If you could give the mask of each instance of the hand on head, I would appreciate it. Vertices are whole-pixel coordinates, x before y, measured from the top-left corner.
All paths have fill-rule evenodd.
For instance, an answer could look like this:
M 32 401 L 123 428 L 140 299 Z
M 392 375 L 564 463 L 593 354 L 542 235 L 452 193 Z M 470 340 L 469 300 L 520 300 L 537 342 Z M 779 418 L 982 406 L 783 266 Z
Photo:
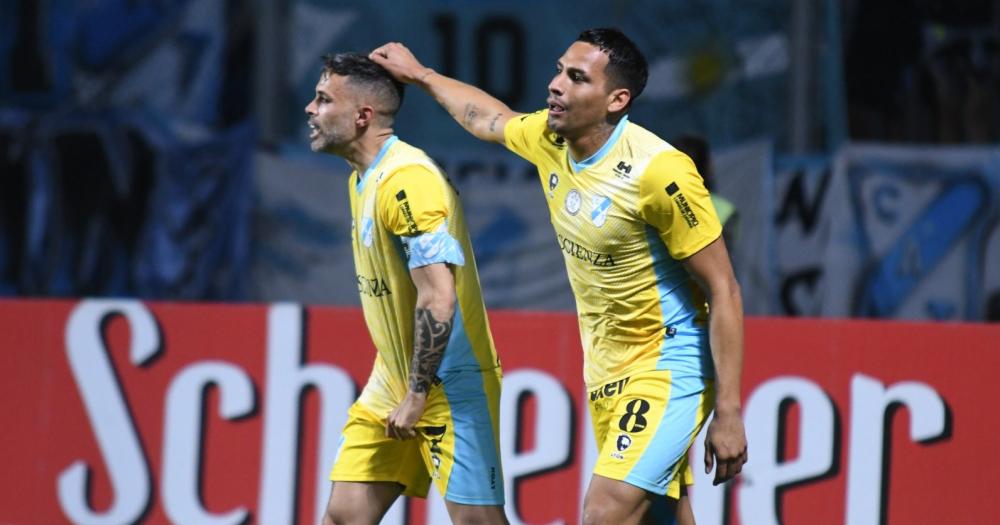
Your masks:
M 409 49 L 401 43 L 391 42 L 381 46 L 370 53 L 368 57 L 383 67 L 398 80 L 405 83 L 418 83 L 425 79 L 433 70 L 422 65 Z

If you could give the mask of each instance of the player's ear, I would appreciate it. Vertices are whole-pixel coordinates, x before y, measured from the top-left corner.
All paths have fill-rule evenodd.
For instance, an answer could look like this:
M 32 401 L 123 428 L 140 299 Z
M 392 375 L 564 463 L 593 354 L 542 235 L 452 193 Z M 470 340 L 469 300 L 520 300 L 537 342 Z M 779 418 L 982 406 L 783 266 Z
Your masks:
M 356 126 L 360 128 L 367 127 L 372 124 L 376 116 L 375 109 L 369 105 L 358 106 L 356 114 Z
M 630 91 L 625 88 L 619 88 L 611 91 L 608 96 L 608 113 L 616 113 L 621 111 L 628 107 L 631 97 Z

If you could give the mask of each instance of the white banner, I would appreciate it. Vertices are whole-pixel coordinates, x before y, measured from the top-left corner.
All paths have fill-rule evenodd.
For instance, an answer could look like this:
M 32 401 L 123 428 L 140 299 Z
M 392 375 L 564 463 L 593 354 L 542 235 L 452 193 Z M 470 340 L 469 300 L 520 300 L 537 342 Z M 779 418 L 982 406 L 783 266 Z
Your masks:
M 852 146 L 842 150 L 836 161 L 825 209 L 830 222 L 830 237 L 824 256 L 821 312 L 825 316 L 853 316 L 939 320 L 982 319 L 996 316 L 996 304 L 1000 298 L 1000 150 L 981 148 L 944 148 L 922 149 L 906 147 Z

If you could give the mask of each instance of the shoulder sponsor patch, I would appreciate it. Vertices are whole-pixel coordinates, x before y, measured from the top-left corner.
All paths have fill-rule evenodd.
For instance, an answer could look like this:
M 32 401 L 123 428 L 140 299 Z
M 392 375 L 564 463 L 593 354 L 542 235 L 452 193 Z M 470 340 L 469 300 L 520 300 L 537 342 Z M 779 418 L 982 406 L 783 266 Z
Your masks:
M 407 224 L 408 234 L 413 235 L 420 232 L 419 231 L 412 212 L 405 190 L 400 190 L 396 195 L 396 199 L 398 203 L 398 206 Z
M 671 182 L 665 189 L 666 193 L 673 199 L 686 223 L 691 228 L 698 225 L 699 221 L 683 193 L 679 191 L 679 188 L 676 182 Z

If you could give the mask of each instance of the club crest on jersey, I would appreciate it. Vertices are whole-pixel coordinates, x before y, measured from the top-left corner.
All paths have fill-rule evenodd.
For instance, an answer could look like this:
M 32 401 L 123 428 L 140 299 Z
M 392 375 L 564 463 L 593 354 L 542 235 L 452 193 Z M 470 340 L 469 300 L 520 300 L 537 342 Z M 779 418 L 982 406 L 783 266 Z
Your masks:
M 361 238 L 363 245 L 367 247 L 371 247 L 373 240 L 373 232 L 374 222 L 372 218 L 367 216 L 362 219 L 361 234 Z
M 582 198 L 578 190 L 572 188 L 566 196 L 565 205 L 566 211 L 571 215 L 576 215 L 580 210 L 582 203 Z
M 632 443 L 632 439 L 628 435 L 623 433 L 619 435 L 616 441 L 616 447 L 619 452 L 623 452 L 629 448 Z
M 591 202 L 592 206 L 591 219 L 594 225 L 599 228 L 606 222 L 607 216 L 611 206 L 611 200 L 609 197 L 597 195 L 592 197 Z
M 632 443 L 632 439 L 626 434 L 620 434 L 616 440 L 616 451 L 611 452 L 611 457 L 620 460 L 625 460 L 624 452 L 630 447 Z

